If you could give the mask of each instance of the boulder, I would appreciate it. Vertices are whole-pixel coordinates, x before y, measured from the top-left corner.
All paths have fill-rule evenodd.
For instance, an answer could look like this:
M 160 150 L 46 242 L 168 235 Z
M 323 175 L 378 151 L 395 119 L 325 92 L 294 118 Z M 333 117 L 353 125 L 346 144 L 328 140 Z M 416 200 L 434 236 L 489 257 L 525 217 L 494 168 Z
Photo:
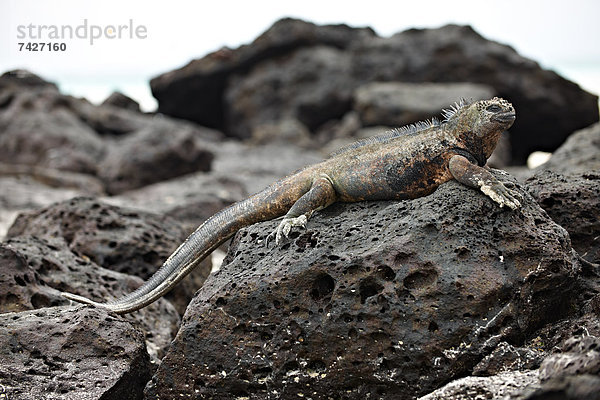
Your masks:
M 554 72 L 542 69 L 537 63 L 521 56 L 513 48 L 483 38 L 469 26 L 448 25 L 435 29 L 411 29 L 386 38 L 372 38 L 355 42 L 350 50 L 353 54 L 353 77 L 358 82 L 391 81 L 426 82 L 470 82 L 488 85 L 493 88 L 496 94 L 512 102 L 517 112 L 517 119 L 510 131 L 513 162 L 523 163 L 531 152 L 536 150 L 553 151 L 574 131 L 598 121 L 598 97 L 583 90 L 576 84 L 563 78 Z
M 467 83 L 417 83 L 395 82 L 375 82 L 358 87 L 354 94 L 354 109 L 359 113 L 363 126 L 384 125 L 395 127 L 402 126 L 436 117 L 441 120 L 441 110 L 458 101 L 462 98 L 475 101 L 492 98 L 495 94 L 494 89 L 486 85 Z
M 449 25 L 435 29 L 411 29 L 386 38 L 377 37 L 370 29 L 358 29 L 345 26 L 316 26 L 299 20 L 285 19 L 278 22 L 252 43 L 234 50 L 223 49 L 191 62 L 183 68 L 163 74 L 151 82 L 153 93 L 159 102 L 159 111 L 169 115 L 194 121 L 224 130 L 228 136 L 247 138 L 256 126 L 282 119 L 296 118 L 314 132 L 329 121 L 340 118 L 352 109 L 352 91 L 368 83 L 381 82 L 422 83 L 427 82 L 445 83 L 468 82 L 492 88 L 493 92 L 511 101 L 517 110 L 517 119 L 511 130 L 512 163 L 523 163 L 533 150 L 553 151 L 574 131 L 598 121 L 598 97 L 587 92 L 554 72 L 542 69 L 537 63 L 521 56 L 510 47 L 485 39 L 468 26 Z M 451 102 L 458 100 L 459 92 Z
M 151 116 L 135 111 L 110 105 L 96 106 L 84 99 L 79 99 L 61 94 L 54 85 L 41 83 L 28 85 L 11 75 L 5 75 L 0 81 L 0 156 L 2 163 L 38 167 L 38 170 L 49 169 L 87 174 L 101 178 L 110 193 L 117 193 L 192 172 L 209 170 L 213 155 L 207 148 L 208 144 L 218 141 L 222 136 L 219 132 L 183 121 L 178 121 L 160 116 Z
M 309 130 L 314 131 L 328 120 L 341 118 L 352 106 L 352 96 L 355 85 L 352 81 L 351 72 L 352 58 L 348 52 L 334 47 L 321 45 L 317 46 L 300 48 L 288 54 L 266 60 L 245 72 L 231 77 L 224 95 L 225 107 L 225 131 L 229 135 L 241 138 L 248 138 L 257 126 L 281 119 L 292 117 L 304 124 Z
M 104 268 L 146 279 L 154 273 L 187 236 L 180 224 L 168 217 L 106 204 L 93 198 L 75 198 L 45 208 L 20 215 L 8 232 L 8 238 L 24 235 L 34 235 L 41 238 L 63 238 L 72 252 L 87 259 Z M 210 260 L 206 260 L 175 289 L 166 296 L 177 308 L 182 313 L 195 292 L 202 284 L 211 269 Z
M 17 91 L 13 93 L 14 99 L 4 108 L 0 108 L 0 159 L 5 163 L 27 164 L 95 175 L 97 171 L 97 165 L 104 155 L 106 145 L 96 132 L 71 112 L 67 100 L 55 90 L 43 87 L 24 91 Z
M 99 106 L 95 105 L 84 99 L 79 99 L 67 97 L 70 110 L 82 121 L 99 134 L 103 136 L 119 136 L 129 134 L 147 127 L 153 125 L 155 118 L 129 109 L 117 107 L 105 104 Z M 177 121 L 172 121 L 174 126 L 178 125 Z
M 487 377 L 465 377 L 451 382 L 438 389 L 433 392 L 417 399 L 420 400 L 463 400 L 486 399 L 514 399 L 523 389 L 531 389 L 539 387 L 538 371 L 529 371 L 525 372 L 515 371 L 510 371 Z
M 0 93 L 9 89 L 38 88 L 46 88 L 58 90 L 56 84 L 52 83 L 29 71 L 20 69 L 5 72 L 0 77 Z
M 593 173 L 600 171 L 600 123 L 597 123 L 573 133 L 552 155 L 548 161 L 537 168 L 536 171 L 549 170 L 561 174 L 583 174 L 589 172 Z
M 129 321 L 95 308 L 52 307 L 38 310 L 16 313 L 0 314 L 0 394 L 4 399 L 17 400 L 34 399 L 63 400 L 95 399 L 100 400 L 136 400 L 142 398 L 142 390 L 151 373 L 149 358 L 145 350 L 144 337 Z
M 0 240 L 2 239 L 18 214 L 22 212 L 47 206 L 55 202 L 66 200 L 76 196 L 89 195 L 100 195 L 104 194 L 103 184 L 93 176 L 27 165 L 9 164 L 0 163 L 0 186 L 2 190 L 0 194 Z
M 142 283 L 141 279 L 102 268 L 85 257 L 76 256 L 62 239 L 44 239 L 26 235 L 8 240 L 0 245 L 0 263 L 3 273 L 0 279 L 0 313 L 16 313 L 37 309 L 41 310 L 69 305 L 70 301 L 61 296 L 61 291 L 67 291 L 101 301 L 111 300 L 129 293 Z M 178 328 L 179 318 L 175 309 L 168 301 L 160 300 L 149 307 L 124 317 L 128 321 L 134 324 L 137 330 L 144 333 L 148 352 L 154 362 L 160 360 Z M 4 368 L 0 362 L 0 371 Z
M 375 35 L 370 28 L 357 29 L 342 25 L 329 25 L 321 26 L 295 19 L 286 18 L 279 21 L 248 45 L 244 45 L 234 50 L 224 48 L 209 54 L 203 58 L 192 61 L 180 69 L 163 74 L 151 80 L 151 89 L 158 102 L 158 112 L 175 117 L 191 120 L 206 126 L 221 129 L 225 126 L 224 121 L 225 110 L 222 105 L 226 86 L 231 75 L 250 69 L 259 62 L 288 53 L 298 48 L 322 45 L 340 49 L 347 48 L 354 40 Z M 305 71 L 314 70 L 313 65 Z
M 209 171 L 214 155 L 206 146 L 202 134 L 204 129 L 188 126 L 184 127 L 156 119 L 155 123 L 122 138 L 113 143 L 99 166 L 99 175 L 106 183 L 108 193 L 115 194 L 197 171 Z
M 126 95 L 118 91 L 112 93 L 103 101 L 101 105 L 107 105 L 124 109 L 137 112 L 140 112 L 140 107 L 139 103 Z
M 579 268 L 566 231 L 552 221 L 527 193 L 516 184 L 524 203 L 519 211 L 503 210 L 482 194 L 451 180 L 429 196 L 409 201 L 389 201 L 336 204 L 312 216 L 306 231 L 294 232 L 288 244 L 273 248 L 266 247 L 264 240 L 280 221 L 257 224 L 237 232 L 221 269 L 210 277 L 188 307 L 176 339 L 146 389 L 146 398 L 175 399 L 182 395 L 220 399 L 236 396 L 258 398 L 301 396 L 315 398 L 364 398 L 369 393 L 383 399 L 407 399 L 426 394 L 455 377 L 464 376 L 500 342 L 517 343 L 543 325 L 570 314 Z M 512 180 L 497 170 L 493 173 L 503 181 Z
M 525 181 L 525 187 L 554 221 L 566 229 L 569 233 L 573 247 L 584 259 L 593 263 L 600 263 L 600 220 L 599 216 L 600 204 L 600 168 L 592 171 L 567 174 L 562 174 L 547 170 L 538 171 L 534 176 Z

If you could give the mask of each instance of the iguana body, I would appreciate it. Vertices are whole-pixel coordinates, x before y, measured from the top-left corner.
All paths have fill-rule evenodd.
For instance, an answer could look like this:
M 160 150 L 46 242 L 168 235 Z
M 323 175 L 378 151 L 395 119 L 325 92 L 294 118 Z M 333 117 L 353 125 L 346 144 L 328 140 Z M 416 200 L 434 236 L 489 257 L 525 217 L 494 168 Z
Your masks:
M 312 213 L 335 202 L 352 202 L 368 200 L 412 199 L 430 194 L 441 184 L 453 179 L 480 190 L 500 205 L 514 209 L 520 206 L 515 194 L 498 181 L 483 167 L 493 151 L 502 132 L 511 126 L 515 118 L 515 112 L 511 104 L 501 98 L 469 104 L 462 103 L 449 110 L 444 111 L 446 120 L 442 123 L 435 121 L 420 123 L 352 144 L 322 162 L 305 168 L 273 184 L 264 190 L 219 212 L 198 227 L 147 282 L 129 295 L 110 303 L 97 303 L 83 297 L 68 293 L 63 294 L 69 299 L 104 307 L 121 314 L 137 310 L 153 302 L 164 295 L 215 249 L 242 228 L 258 222 L 269 220 L 285 215 L 277 230 L 268 239 L 274 237 L 277 243 L 289 234 L 291 227 L 298 225 L 304 226 Z

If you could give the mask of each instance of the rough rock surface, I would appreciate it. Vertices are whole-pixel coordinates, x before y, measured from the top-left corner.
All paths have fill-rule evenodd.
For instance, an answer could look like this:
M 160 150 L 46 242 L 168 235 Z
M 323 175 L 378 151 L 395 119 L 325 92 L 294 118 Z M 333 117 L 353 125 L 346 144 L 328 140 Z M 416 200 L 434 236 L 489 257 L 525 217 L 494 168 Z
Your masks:
M 596 375 L 574 375 L 561 379 L 557 379 L 549 381 L 536 388 L 527 388 L 518 396 L 514 396 L 514 400 L 546 400 L 550 399 L 565 400 L 600 400 L 600 377 Z
M 172 399 L 184 395 L 224 398 L 247 396 L 258 398 L 301 396 L 316 398 L 338 397 L 342 392 L 346 398 L 364 398 L 367 392 L 380 398 L 410 398 L 430 392 L 453 377 L 467 373 L 480 361 L 481 355 L 502 341 L 517 341 L 544 324 L 568 314 L 572 310 L 568 295 L 574 288 L 578 268 L 566 231 L 554 223 L 522 188 L 523 208 L 515 212 L 501 210 L 485 196 L 453 181 L 441 186 L 433 195 L 411 201 L 336 204 L 314 215 L 305 232 L 296 232 L 288 244 L 275 248 L 265 248 L 263 239 L 275 228 L 277 221 L 252 226 L 237 233 L 222 269 L 208 279 L 187 310 L 179 333 L 146 390 L 146 398 Z M 494 172 L 501 180 L 509 179 L 498 172 Z
M 519 371 L 537 369 L 540 365 L 542 361 L 544 353 L 538 349 L 524 347 L 518 348 L 505 342 L 498 344 L 494 350 L 480 361 L 473 369 L 473 375 L 480 376 L 491 376 L 510 371 Z
M 560 378 L 572 375 L 579 375 L 583 374 L 600 375 L 600 338 L 593 336 L 580 336 L 570 338 L 563 344 L 561 353 L 558 353 L 546 358 L 542 363 L 540 367 L 540 379 L 545 380 Z
M 574 248 L 584 259 L 594 263 L 600 263 L 600 168 L 593 171 L 565 174 L 556 173 L 552 171 L 540 171 L 525 182 L 526 188 L 552 219 L 568 231 Z
M 475 101 L 492 98 L 495 94 L 494 89 L 486 85 L 467 83 L 416 83 L 394 82 L 375 82 L 357 88 L 354 95 L 354 108 L 359 114 L 364 126 L 382 125 L 389 126 L 402 126 L 440 116 L 440 111 L 462 98 Z
M 9 231 L 7 236 L 32 235 L 43 238 L 62 237 L 73 252 L 79 256 L 84 257 L 105 268 L 146 279 L 154 273 L 185 238 L 187 232 L 177 223 L 168 217 L 156 215 L 105 204 L 93 198 L 76 198 L 19 216 Z M 182 314 L 195 291 L 202 285 L 211 268 L 210 260 L 205 260 L 202 264 L 167 296 Z
M 17 313 L 0 314 L 0 389 L 1 397 L 8 400 L 28 400 L 32 399 L 65 400 L 95 399 L 133 400 L 142 398 L 142 390 L 151 373 L 148 355 L 145 350 L 143 335 L 127 320 L 94 308 L 51 307 L 39 310 Z
M 530 371 L 523 373 L 515 371 L 501 373 L 490 377 L 467 377 L 456 380 L 429 394 L 418 399 L 421 400 L 473 400 L 496 399 L 513 399 L 525 389 L 528 388 L 534 389 L 540 387 L 537 371 Z
M 105 269 L 86 258 L 75 255 L 62 239 L 45 239 L 29 236 L 20 236 L 0 244 L 0 264 L 2 271 L 0 278 L 0 313 L 23 311 L 70 304 L 70 301 L 61 296 L 60 292 L 67 291 L 99 300 L 113 299 L 127 294 L 139 286 L 143 281 L 139 278 Z M 133 323 L 144 332 L 148 351 L 154 361 L 159 361 L 178 328 L 179 318 L 173 306 L 165 300 L 160 301 L 143 310 L 125 317 L 129 321 Z

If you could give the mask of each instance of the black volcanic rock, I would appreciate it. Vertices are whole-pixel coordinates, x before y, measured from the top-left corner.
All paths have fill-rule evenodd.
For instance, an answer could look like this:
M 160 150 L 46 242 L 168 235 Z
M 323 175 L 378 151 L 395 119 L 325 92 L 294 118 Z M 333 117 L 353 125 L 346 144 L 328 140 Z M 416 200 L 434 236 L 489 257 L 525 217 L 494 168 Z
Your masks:
M 555 172 L 542 170 L 526 181 L 525 186 L 540 205 L 554 221 L 566 229 L 569 233 L 573 247 L 585 259 L 594 263 L 600 263 L 600 170 L 593 170 L 589 172 L 567 174 L 563 175 Z
M 219 132 L 184 121 L 179 121 L 161 116 L 151 116 L 134 111 L 109 105 L 96 106 L 85 100 L 61 94 L 52 84 L 21 84 L 20 80 L 10 77 L 0 79 L 0 158 L 3 164 L 14 164 L 94 175 L 102 179 L 108 191 L 112 193 L 120 192 L 193 172 L 209 170 L 213 155 L 207 148 L 207 144 L 217 142 L 223 136 Z
M 354 55 L 354 78 L 358 81 L 456 82 L 470 82 L 484 84 L 492 87 L 498 95 L 512 102 L 517 112 L 517 119 L 510 130 L 513 159 L 522 163 L 533 150 L 553 151 L 574 131 L 598 121 L 598 97 L 583 90 L 576 84 L 561 77 L 553 71 L 544 70 L 535 62 L 521 56 L 511 47 L 485 39 L 468 26 L 448 25 L 437 29 L 411 29 L 386 38 L 377 38 L 356 43 L 352 48 Z
M 0 77 L 0 91 L 3 91 L 7 89 L 30 88 L 48 88 L 58 90 L 56 84 L 52 83 L 29 71 L 17 69 L 5 72 Z
M 119 139 L 110 145 L 106 156 L 100 164 L 98 175 L 106 182 L 107 190 L 110 194 L 115 194 L 197 171 L 209 171 L 214 157 L 213 153 L 208 149 L 205 143 L 206 138 L 202 136 L 203 129 L 187 126 L 174 126 L 169 122 L 158 119 L 146 127 Z
M 0 278 L 0 314 L 38 309 L 40 310 L 73 304 L 60 294 L 66 291 L 101 301 L 111 300 L 129 293 L 143 282 L 139 278 L 105 269 L 91 261 L 87 257 L 74 254 L 63 239 L 51 238 L 40 238 L 28 235 L 24 235 L 0 243 L 0 267 L 2 271 Z M 148 351 L 154 361 L 159 361 L 178 328 L 179 317 L 175 309 L 168 301 L 163 299 L 137 313 L 123 317 L 144 334 Z M 7 367 L 0 361 L 0 371 Z M 78 309 L 83 307 L 77 303 Z
M 146 279 L 154 273 L 185 238 L 187 232 L 175 221 L 168 217 L 106 204 L 93 198 L 76 198 L 20 215 L 7 233 L 9 238 L 25 235 L 34 235 L 41 238 L 63 238 L 71 251 L 80 256 L 85 257 L 104 268 Z M 189 276 L 166 297 L 175 304 L 179 312 L 183 313 L 192 296 L 206 278 L 211 269 L 211 262 L 208 258 Z
M 68 98 L 59 94 L 54 88 L 40 87 L 29 90 L 18 90 L 13 93 L 14 99 L 5 107 L 0 109 L 0 159 L 5 163 L 25 164 L 90 174 L 97 174 L 97 165 L 104 155 L 105 149 L 105 143 L 95 131 L 82 121 L 69 109 Z
M 120 92 L 112 92 L 102 103 L 102 105 L 107 105 L 125 109 L 132 111 L 140 112 L 140 107 L 139 103 L 126 95 Z
M 41 399 L 56 400 L 102 399 L 107 400 L 140 400 L 144 385 L 151 375 L 151 367 L 144 343 L 144 336 L 128 321 L 99 309 L 89 308 L 52 307 L 43 309 L 18 313 L 0 314 L 0 394 L 3 398 L 11 400 Z
M 548 161 L 537 168 L 536 171 L 549 170 L 561 174 L 582 173 L 595 172 L 600 171 L 600 123 L 597 123 L 573 133 L 552 155 Z
M 353 41 L 375 35 L 371 29 L 357 29 L 342 25 L 331 25 L 321 26 L 295 19 L 284 19 L 277 22 L 249 45 L 245 45 L 235 50 L 224 48 L 199 59 L 192 61 L 180 69 L 163 74 L 151 80 L 152 92 L 159 102 L 158 112 L 179 118 L 187 119 L 214 128 L 223 128 L 224 121 L 223 97 L 230 76 L 234 73 L 242 73 L 262 61 L 291 52 L 295 49 L 319 45 L 325 45 L 340 49 L 347 48 Z
M 568 315 L 572 309 L 568 294 L 574 291 L 578 268 L 566 231 L 554 223 L 522 188 L 523 208 L 517 211 L 500 210 L 489 198 L 457 183 L 449 182 L 427 197 L 409 201 L 336 204 L 312 216 L 307 231 L 295 232 L 287 245 L 267 248 L 263 241 L 279 221 L 257 224 L 237 233 L 222 268 L 208 279 L 186 311 L 181 329 L 145 393 L 146 398 L 175 399 L 182 395 L 220 399 L 242 396 L 260 399 L 293 397 L 334 398 L 363 399 L 369 392 L 383 399 L 406 399 L 426 393 L 457 376 L 465 376 L 497 343 L 517 341 L 547 323 Z M 495 171 L 500 180 L 510 179 Z
M 468 26 L 449 25 L 436 29 L 411 29 L 388 38 L 380 38 L 367 29 L 357 29 L 344 26 L 317 26 L 298 20 L 286 19 L 278 22 L 252 43 L 234 50 L 223 49 L 192 62 L 180 69 L 166 73 L 152 80 L 153 93 L 159 102 L 159 111 L 169 115 L 187 119 L 224 130 L 231 136 L 247 138 L 255 127 L 281 119 L 295 118 L 314 131 L 329 120 L 337 120 L 353 108 L 351 91 L 362 85 L 372 82 L 432 82 L 445 83 L 468 82 L 488 85 L 500 96 L 511 100 L 517 111 L 517 120 L 511 130 L 512 161 L 522 163 L 533 150 L 553 151 L 574 131 L 598 121 L 598 98 L 551 71 L 544 70 L 535 62 L 519 55 L 510 47 L 485 39 Z

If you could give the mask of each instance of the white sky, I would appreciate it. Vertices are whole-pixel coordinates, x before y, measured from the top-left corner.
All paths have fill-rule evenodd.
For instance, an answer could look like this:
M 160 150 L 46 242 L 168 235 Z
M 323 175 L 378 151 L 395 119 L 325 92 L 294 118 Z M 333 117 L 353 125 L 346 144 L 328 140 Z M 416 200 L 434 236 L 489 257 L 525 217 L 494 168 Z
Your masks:
M 600 92 L 600 1 L 593 0 L 499 1 L 423 0 L 401 1 L 348 1 L 306 0 L 293 2 L 265 0 L 241 1 L 195 1 L 173 0 L 165 1 L 119 0 L 86 1 L 80 0 L 0 0 L 0 72 L 17 68 L 25 68 L 59 84 L 63 91 L 99 102 L 114 90 L 118 89 L 141 101 L 146 110 L 155 106 L 147 84 L 151 77 L 179 67 L 191 60 L 223 46 L 235 47 L 251 41 L 277 20 L 286 16 L 297 17 L 317 23 L 344 23 L 354 26 L 371 26 L 380 36 L 387 36 L 411 27 L 438 27 L 447 23 L 470 24 L 483 36 L 512 46 L 521 54 L 540 62 L 544 67 L 556 70 L 594 93 Z M 18 43 L 28 39 L 17 39 L 17 25 L 81 25 L 85 18 L 89 25 L 99 26 L 128 24 L 131 18 L 136 25 L 144 25 L 147 29 L 147 39 L 98 40 L 93 46 L 83 39 L 66 39 L 67 52 L 36 52 L 18 51 Z

